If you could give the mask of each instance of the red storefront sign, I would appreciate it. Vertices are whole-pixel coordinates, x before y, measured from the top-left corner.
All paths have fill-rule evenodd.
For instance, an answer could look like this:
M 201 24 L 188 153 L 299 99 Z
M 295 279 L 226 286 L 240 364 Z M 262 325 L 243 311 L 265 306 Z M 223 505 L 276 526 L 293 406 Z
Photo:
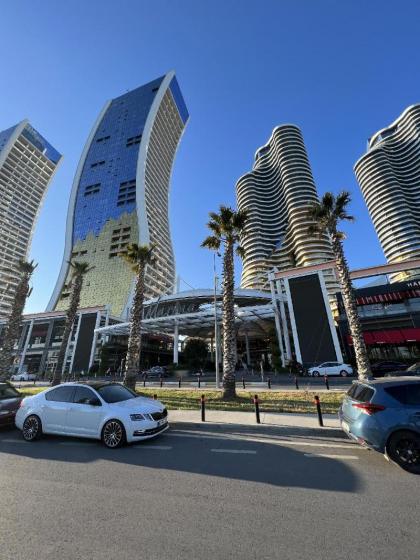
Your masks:
M 366 345 L 385 344 L 404 344 L 412 342 L 420 342 L 420 328 L 408 328 L 404 329 L 394 329 L 362 332 Z M 347 334 L 347 341 L 349 345 L 353 345 L 351 336 Z

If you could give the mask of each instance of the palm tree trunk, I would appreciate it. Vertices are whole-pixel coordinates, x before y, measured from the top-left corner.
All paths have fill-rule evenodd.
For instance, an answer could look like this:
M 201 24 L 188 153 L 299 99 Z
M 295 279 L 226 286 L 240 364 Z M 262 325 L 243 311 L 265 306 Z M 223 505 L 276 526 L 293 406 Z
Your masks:
M 64 330 L 55 370 L 52 382 L 53 387 L 61 383 L 63 371 L 65 366 L 65 361 L 67 348 L 77 313 L 80 302 L 80 298 L 83 282 L 83 277 L 82 275 L 74 277 L 69 307 L 67 311 Z
M 233 251 L 234 249 L 233 242 L 226 240 L 223 261 L 223 390 L 223 399 L 232 399 L 236 397 L 235 379 L 236 351 L 235 314 L 234 313 L 234 260 Z
M 131 317 L 130 331 L 126 358 L 124 384 L 130 389 L 135 390 L 136 378 L 139 372 L 139 368 L 141 348 L 141 324 L 143 312 L 143 307 L 145 284 L 145 264 L 138 263 L 139 268 L 136 279 Z
M 18 285 L 16 290 L 11 312 L 5 331 L 2 348 L 0 350 L 0 372 L 9 375 L 14 360 L 13 353 L 13 349 L 19 335 L 19 331 L 22 320 L 22 316 L 26 301 L 27 296 L 29 292 L 29 278 L 31 277 L 24 274 Z
M 333 249 L 342 290 L 342 295 L 354 348 L 359 379 L 365 379 L 371 375 L 370 364 L 358 314 L 357 313 L 357 305 L 352 283 L 350 276 L 349 268 L 345 257 L 341 240 L 335 235 L 332 236 Z

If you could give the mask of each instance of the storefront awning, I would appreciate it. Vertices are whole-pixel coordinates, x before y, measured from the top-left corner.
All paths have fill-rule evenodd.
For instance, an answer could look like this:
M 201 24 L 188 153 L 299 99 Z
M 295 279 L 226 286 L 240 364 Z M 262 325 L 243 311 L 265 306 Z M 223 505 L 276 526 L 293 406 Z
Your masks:
M 363 332 L 363 334 L 366 345 L 387 344 L 404 344 L 412 342 L 420 342 L 420 328 L 407 328 L 405 329 L 396 329 L 372 331 Z M 347 341 L 349 345 L 353 344 L 351 336 L 347 334 Z

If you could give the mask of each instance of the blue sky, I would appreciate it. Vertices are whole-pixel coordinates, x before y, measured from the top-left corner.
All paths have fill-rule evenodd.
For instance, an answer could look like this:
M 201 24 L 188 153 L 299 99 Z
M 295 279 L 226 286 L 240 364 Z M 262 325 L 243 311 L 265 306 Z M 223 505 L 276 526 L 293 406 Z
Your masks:
M 346 250 L 352 268 L 384 262 L 384 258 L 353 173 L 353 164 L 364 153 L 367 138 L 394 120 L 409 105 L 420 101 L 419 3 L 415 1 L 359 0 L 234 0 L 92 0 L 44 1 L 2 0 L 0 30 L 2 41 L 2 76 L 0 92 L 0 131 L 26 117 L 65 156 L 47 195 L 34 236 L 31 255 L 39 264 L 34 279 L 34 290 L 27 307 L 28 311 L 44 311 L 61 265 L 68 198 L 75 169 L 90 128 L 105 101 L 175 68 L 191 117 L 175 161 L 171 193 L 171 222 L 178 272 L 193 287 L 211 287 L 212 254 L 198 247 L 206 232 L 207 214 L 221 203 L 235 205 L 235 183 L 238 177 L 251 168 L 255 149 L 267 141 L 275 125 L 295 122 L 302 130 L 319 192 L 348 188 L 353 194 L 352 212 L 357 218 L 356 224 L 347 226 Z

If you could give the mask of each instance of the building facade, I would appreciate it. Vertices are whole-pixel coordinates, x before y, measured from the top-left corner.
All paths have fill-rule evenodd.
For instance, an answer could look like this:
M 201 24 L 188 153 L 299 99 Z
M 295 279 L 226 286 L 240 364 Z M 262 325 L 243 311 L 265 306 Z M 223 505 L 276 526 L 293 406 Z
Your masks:
M 70 273 L 68 261 L 72 259 L 88 262 L 92 268 L 86 276 L 81 296 L 81 307 L 87 307 L 108 304 L 113 315 L 126 316 L 131 302 L 134 273 L 119 255 L 129 243 L 149 244 L 154 247 L 155 263 L 146 270 L 146 298 L 173 292 L 175 277 L 175 265 L 169 225 L 168 206 L 171 171 L 178 144 L 189 117 L 188 112 L 174 73 L 170 73 L 108 102 L 100 113 L 84 148 L 74 180 L 68 212 L 64 258 L 58 279 L 47 310 L 61 310 L 67 308 L 69 295 L 67 287 Z
M 37 217 L 47 189 L 62 157 L 29 123 L 27 119 L 0 133 L 0 319 L 9 316 L 19 278 L 17 270 L 17 263 L 28 258 L 31 241 Z
M 369 139 L 367 151 L 355 164 L 355 173 L 386 258 L 390 264 L 420 257 L 420 103 L 409 107 L 389 126 L 381 130 Z M 397 274 L 392 277 L 392 281 L 400 281 L 420 276 L 420 269 Z
M 241 242 L 245 250 L 241 280 L 241 288 L 268 290 L 268 272 L 275 268 L 281 270 L 321 263 L 333 259 L 331 244 L 327 238 L 309 237 L 307 232 L 310 222 L 307 217 L 309 204 L 319 201 L 301 131 L 297 126 L 288 124 L 276 127 L 266 145 L 257 150 L 252 171 L 242 176 L 236 184 L 237 204 L 239 209 L 249 209 L 249 221 L 246 234 Z M 329 292 L 338 290 L 335 276 L 330 273 L 325 273 Z
M 357 289 L 356 294 L 358 314 L 361 321 L 364 339 L 368 350 L 370 360 L 385 360 L 394 359 L 412 361 L 420 359 L 420 280 L 415 279 L 406 282 L 387 284 Z M 353 347 L 341 294 L 338 294 L 338 308 L 339 312 L 338 323 L 342 344 L 348 359 L 352 360 L 354 356 Z

